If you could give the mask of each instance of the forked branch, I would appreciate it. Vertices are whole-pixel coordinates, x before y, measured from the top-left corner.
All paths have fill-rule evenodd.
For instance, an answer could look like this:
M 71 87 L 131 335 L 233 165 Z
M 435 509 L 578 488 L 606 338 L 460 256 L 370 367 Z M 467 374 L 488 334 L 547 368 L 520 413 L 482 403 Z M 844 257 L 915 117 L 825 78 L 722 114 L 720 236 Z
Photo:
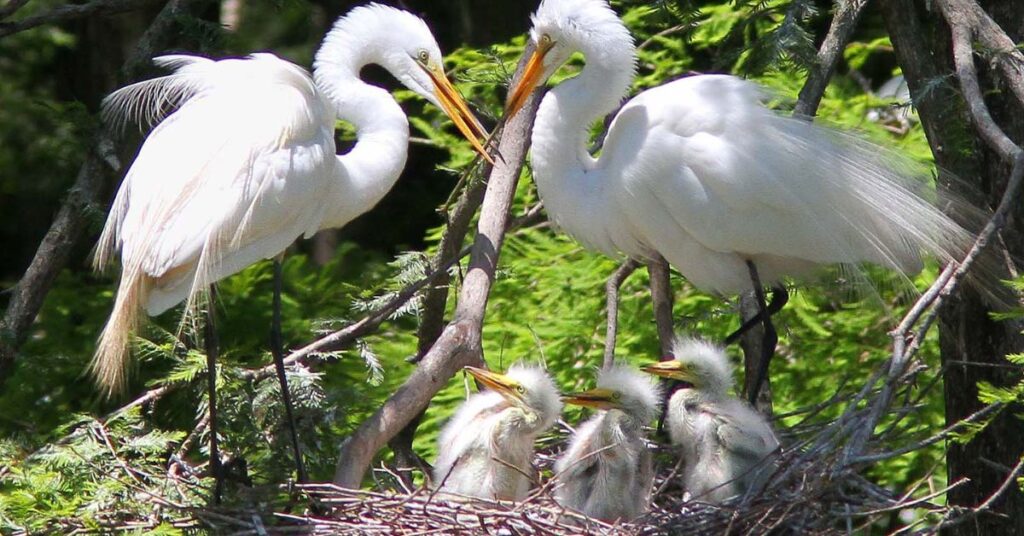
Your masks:
M 463 366 L 482 362 L 481 331 L 488 297 L 495 275 L 499 255 L 505 236 L 510 209 L 529 143 L 538 97 L 536 91 L 521 111 L 505 124 L 498 147 L 501 156 L 488 178 L 472 253 L 453 318 L 404 384 L 342 444 L 334 480 L 337 485 L 349 488 L 358 488 L 376 453 L 420 412 L 428 405 L 431 399 Z M 526 63 L 521 62 L 514 78 L 520 77 Z

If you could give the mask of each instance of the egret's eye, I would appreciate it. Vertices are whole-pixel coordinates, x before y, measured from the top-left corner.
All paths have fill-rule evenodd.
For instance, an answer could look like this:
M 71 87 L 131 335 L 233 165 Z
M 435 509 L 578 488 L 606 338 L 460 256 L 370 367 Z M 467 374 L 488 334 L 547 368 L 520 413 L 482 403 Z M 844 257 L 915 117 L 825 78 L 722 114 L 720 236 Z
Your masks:
M 524 386 L 523 385 L 519 385 L 516 387 L 516 391 L 520 394 L 525 394 L 526 390 Z
M 425 50 L 420 50 L 418 53 L 417 58 L 420 63 L 425 64 L 428 62 L 429 58 L 429 53 Z
M 611 394 L 611 398 L 616 401 L 621 399 L 621 393 L 617 392 L 614 392 Z
M 545 47 L 551 45 L 552 41 L 551 36 L 547 34 L 543 34 L 540 36 L 539 45 L 540 45 Z

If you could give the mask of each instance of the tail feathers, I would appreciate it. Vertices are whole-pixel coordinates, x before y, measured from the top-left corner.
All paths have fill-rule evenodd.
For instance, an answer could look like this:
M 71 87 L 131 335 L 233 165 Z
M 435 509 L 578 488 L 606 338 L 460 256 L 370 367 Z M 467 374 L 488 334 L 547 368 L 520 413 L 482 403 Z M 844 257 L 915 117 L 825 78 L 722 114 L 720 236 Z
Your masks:
M 90 372 L 101 391 L 108 397 L 123 392 L 126 387 L 130 357 L 131 338 L 140 325 L 141 309 L 148 292 L 149 278 L 140 270 L 130 272 L 126 271 L 122 277 L 112 313 L 98 341 L 95 355 L 89 367 Z

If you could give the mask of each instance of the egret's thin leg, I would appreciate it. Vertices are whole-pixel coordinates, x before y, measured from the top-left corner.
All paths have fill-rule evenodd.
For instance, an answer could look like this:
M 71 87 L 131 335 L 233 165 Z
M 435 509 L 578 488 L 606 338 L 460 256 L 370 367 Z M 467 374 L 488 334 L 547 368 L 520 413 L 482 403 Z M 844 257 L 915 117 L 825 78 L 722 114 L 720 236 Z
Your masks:
M 762 323 L 764 330 L 762 338 L 762 354 L 757 369 L 754 383 L 748 394 L 748 400 L 751 405 L 756 405 L 757 398 L 760 390 L 768 375 L 770 361 L 774 354 L 778 340 L 777 333 L 771 320 L 771 316 L 768 312 L 763 288 L 756 267 L 753 262 L 748 260 L 747 264 L 759 309 L 758 316 L 762 316 Z
M 724 339 L 724 345 L 730 345 L 738 341 L 744 334 L 755 326 L 762 323 L 766 315 L 770 317 L 780 311 L 788 301 L 789 297 L 788 291 L 782 286 L 773 286 L 771 289 L 772 298 L 768 304 L 766 311 L 760 311 L 755 315 L 747 320 L 736 330 Z
M 659 338 L 661 354 L 660 361 L 672 360 L 674 357 L 671 353 L 674 336 L 673 297 L 670 280 L 670 268 L 666 260 L 659 255 L 648 263 L 648 268 L 655 321 Z M 667 413 L 668 401 L 681 384 L 675 380 L 662 379 L 663 395 L 661 403 L 661 413 L 659 417 L 656 433 L 662 436 L 664 429 L 664 423 Z
M 274 265 L 272 311 L 272 321 L 270 337 L 271 349 L 276 371 L 280 384 L 296 466 L 298 481 L 303 483 L 308 481 L 299 444 L 295 423 L 290 393 L 288 387 L 284 363 L 283 346 L 281 331 L 281 299 L 283 272 L 280 258 L 275 258 Z
M 210 472 L 215 480 L 215 487 L 213 497 L 214 504 L 220 504 L 223 488 L 223 476 L 218 441 L 218 424 L 216 402 L 216 362 L 219 350 L 215 326 L 215 302 L 216 298 L 215 289 L 211 286 L 209 293 L 204 330 L 204 342 L 207 359 L 209 430 Z

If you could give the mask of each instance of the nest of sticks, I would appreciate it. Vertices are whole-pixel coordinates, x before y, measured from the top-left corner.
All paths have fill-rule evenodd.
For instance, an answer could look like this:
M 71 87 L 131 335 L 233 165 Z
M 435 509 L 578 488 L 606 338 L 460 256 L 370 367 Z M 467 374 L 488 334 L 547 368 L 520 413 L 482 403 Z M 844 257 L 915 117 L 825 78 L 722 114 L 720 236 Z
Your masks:
M 371 490 L 342 489 L 326 483 L 297 486 L 297 500 L 287 507 L 252 509 L 210 508 L 188 512 L 191 519 L 219 532 L 239 534 L 507 534 L 511 535 L 626 534 L 848 534 L 854 532 L 903 530 L 927 535 L 978 512 L 951 509 L 938 500 L 949 488 L 931 489 L 926 478 L 897 494 L 878 485 L 864 474 L 872 465 L 928 446 L 946 437 L 953 429 L 925 438 L 910 435 L 906 417 L 912 415 L 922 387 L 913 380 L 924 367 L 915 367 L 899 376 L 898 387 L 873 377 L 874 388 L 840 394 L 795 416 L 798 423 L 779 432 L 784 446 L 777 459 L 765 488 L 719 506 L 691 499 L 681 487 L 680 468 L 672 452 L 656 445 L 658 467 L 651 510 L 638 519 L 613 523 L 588 518 L 559 506 L 553 499 L 554 478 L 541 482 L 526 500 L 514 503 L 482 500 L 454 500 L 423 487 L 408 488 L 408 473 L 382 465 L 374 470 L 377 485 Z M 875 402 L 885 395 L 887 387 L 897 389 L 892 399 L 903 401 L 885 413 L 884 430 L 866 437 L 858 433 L 877 418 Z M 565 442 L 561 434 L 547 438 L 537 457 L 538 467 L 547 475 Z M 846 408 L 837 414 L 828 409 Z

